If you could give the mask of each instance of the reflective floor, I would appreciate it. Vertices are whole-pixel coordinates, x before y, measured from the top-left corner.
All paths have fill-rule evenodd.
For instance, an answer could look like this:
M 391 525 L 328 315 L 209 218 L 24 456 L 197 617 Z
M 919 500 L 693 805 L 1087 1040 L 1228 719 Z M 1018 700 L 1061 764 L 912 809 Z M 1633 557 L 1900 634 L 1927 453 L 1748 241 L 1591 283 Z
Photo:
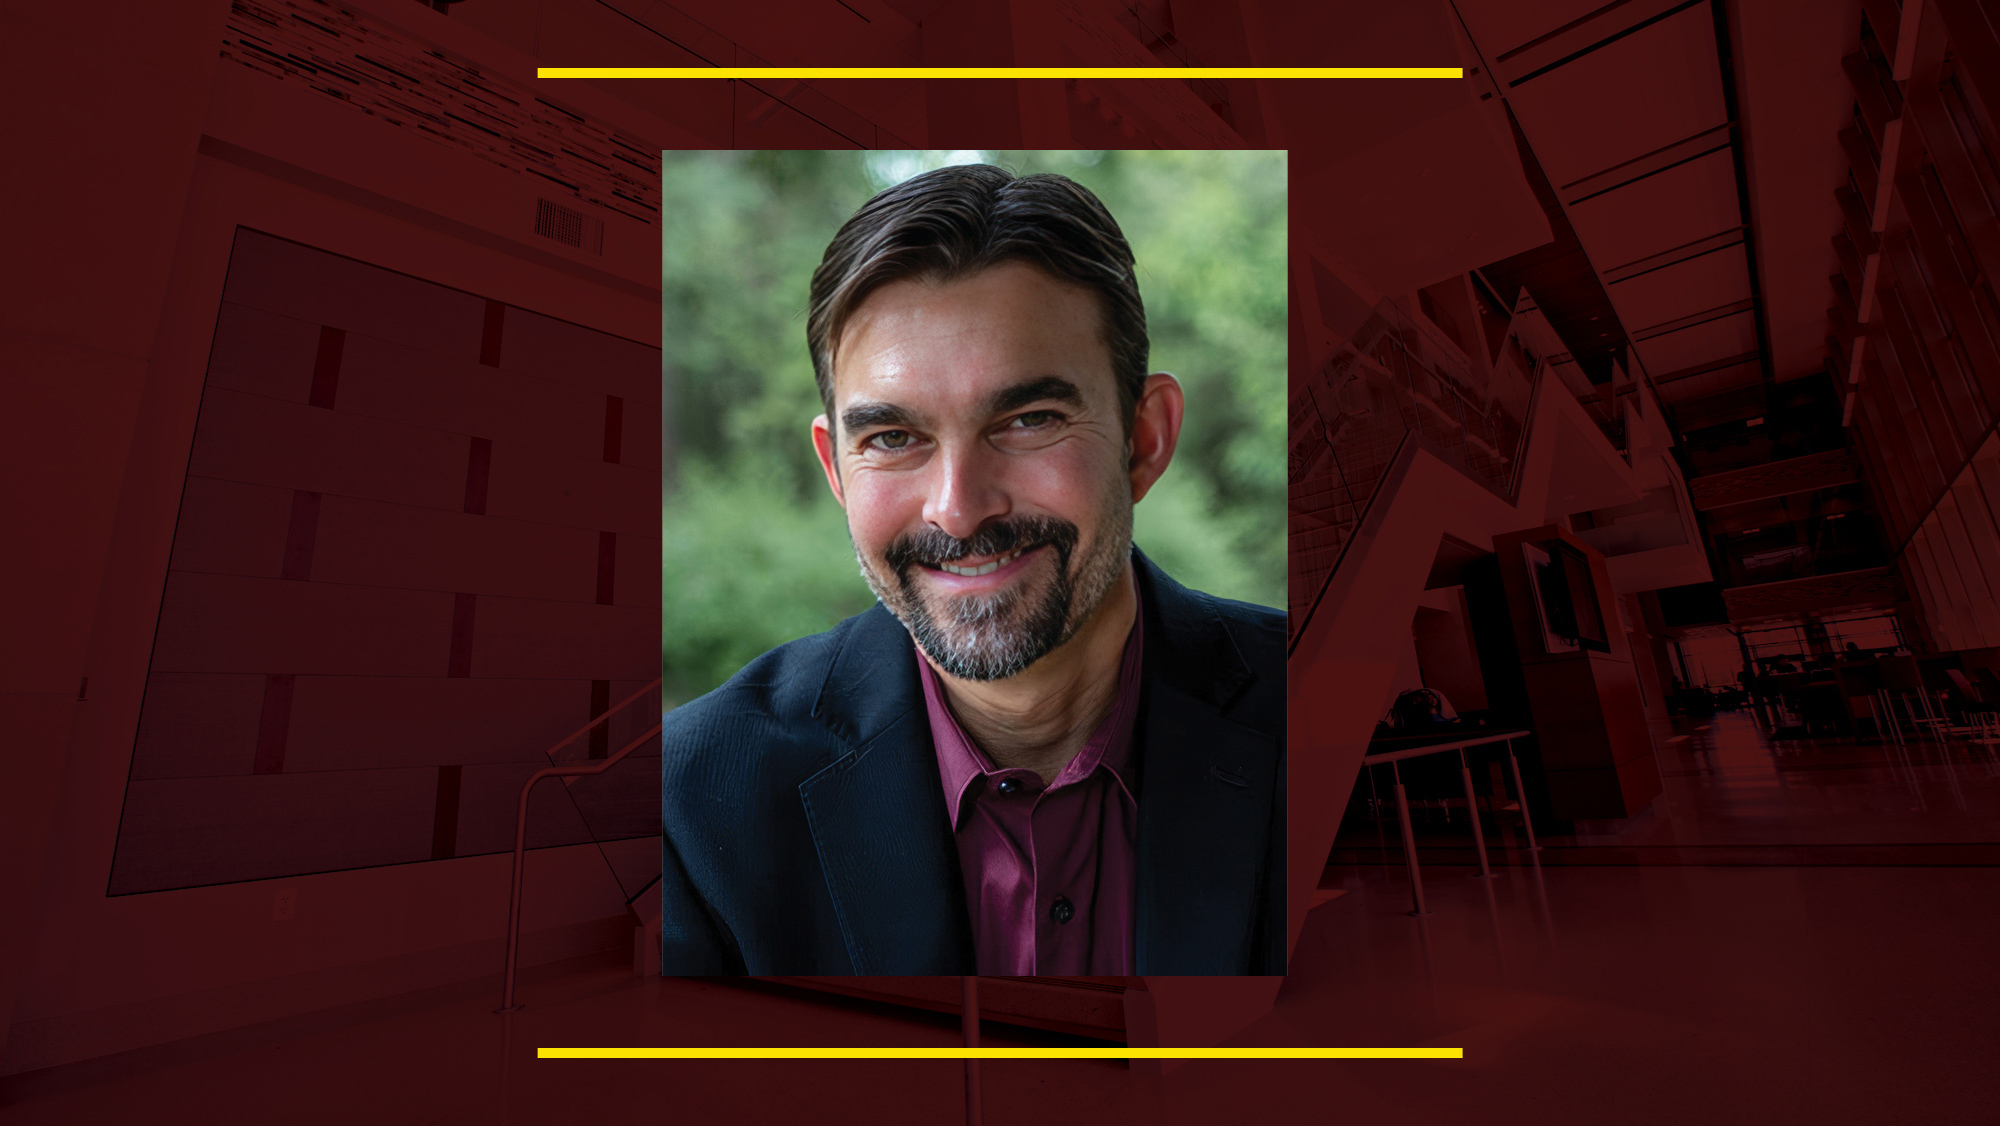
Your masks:
M 1653 732 L 1663 791 L 1648 808 L 1630 819 L 1577 823 L 1574 834 L 1542 837 L 1544 866 L 1584 864 L 1721 864 L 1872 865 L 2000 864 L 2000 749 L 1968 738 L 1923 738 L 1908 733 L 1901 741 L 1846 738 L 1772 740 L 1751 711 L 1717 713 L 1712 719 L 1678 720 Z M 1454 796 L 1447 805 L 1418 803 L 1412 812 L 1420 843 L 1443 857 L 1472 858 L 1462 799 Z M 1344 824 L 1335 861 L 1403 863 L 1393 812 L 1378 821 Z M 1501 862 L 1526 863 L 1517 813 L 1485 824 Z M 1384 773 L 1377 788 L 1386 799 L 1388 778 Z
M 1658 740 L 1665 793 L 1650 815 L 1623 826 L 1593 826 L 1578 834 L 1575 844 L 1680 847 L 1780 846 L 1799 849 L 1992 844 L 2000 817 L 2000 749 L 1970 739 L 1905 736 L 1900 740 L 1832 739 L 1772 740 L 1765 736 L 1752 712 L 1719 712 L 1713 719 L 1681 724 Z M 1895 855 L 1903 863 L 1945 862 L 1919 850 Z M 1795 860 L 1812 862 L 1803 852 Z
M 1366 855 L 1328 868 L 1323 886 L 1343 893 L 1311 912 L 1276 1008 L 1230 1043 L 1463 1047 L 1464 1061 L 1194 1062 L 1153 1078 L 1115 1064 L 1030 1061 L 984 1064 L 985 1123 L 1433 1122 L 1440 1123 L 1949 1123 L 1991 1121 L 2000 1075 L 2000 871 L 2000 769 L 1987 748 L 1768 742 L 1748 715 L 1725 714 L 1660 733 L 1666 791 L 1647 814 L 1616 825 L 1588 825 L 1532 855 L 1510 828 L 1495 842 L 1496 876 L 1481 879 L 1439 813 L 1424 836 L 1428 916 L 1414 919 L 1401 856 Z M 602 961 L 545 969 L 523 986 L 528 1007 L 511 1019 L 494 1016 L 491 983 L 455 987 L 0 1080 L 0 1112 L 13 1123 L 237 1121 L 412 1123 L 625 1121 L 955 1123 L 965 1120 L 957 1062 L 580 1062 L 535 1060 L 535 1046 L 566 1044 L 954 1044 L 956 1019 L 766 987 L 675 979 L 645 981 Z M 988 1044 L 1038 1043 L 1038 1034 L 989 1026 Z

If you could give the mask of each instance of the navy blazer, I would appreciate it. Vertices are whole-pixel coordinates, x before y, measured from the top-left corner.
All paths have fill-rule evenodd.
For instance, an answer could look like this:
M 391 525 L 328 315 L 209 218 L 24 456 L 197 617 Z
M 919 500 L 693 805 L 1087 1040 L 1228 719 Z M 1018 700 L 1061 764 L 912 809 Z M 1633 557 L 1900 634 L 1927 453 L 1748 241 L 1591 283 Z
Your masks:
M 714 691 L 666 714 L 663 738 L 662 971 L 671 975 L 954 975 L 976 973 L 962 878 L 909 633 L 881 604 L 828 631 L 773 649 Z M 1285 616 L 1273 609 L 1211 597 L 1176 584 L 1135 549 L 1134 560 L 1145 620 L 1140 713 L 1134 744 L 1137 773 L 1136 971 L 1152 975 L 1283 974 L 1285 958 Z

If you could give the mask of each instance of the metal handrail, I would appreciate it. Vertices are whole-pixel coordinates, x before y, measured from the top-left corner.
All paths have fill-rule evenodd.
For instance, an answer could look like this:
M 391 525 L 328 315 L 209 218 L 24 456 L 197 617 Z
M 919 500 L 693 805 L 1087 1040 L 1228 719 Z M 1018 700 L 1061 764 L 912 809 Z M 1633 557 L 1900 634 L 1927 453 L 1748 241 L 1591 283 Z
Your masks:
M 553 760 L 555 753 L 604 722 L 611 716 L 655 689 L 662 688 L 664 678 L 660 676 L 618 703 L 609 707 L 602 713 L 548 749 L 545 754 Z
M 553 766 L 537 771 L 524 782 L 518 800 L 516 838 L 514 843 L 502 1005 L 496 1012 L 507 1013 L 521 1009 L 514 999 L 525 861 L 525 836 L 530 796 L 535 784 L 549 777 L 593 776 L 605 772 L 626 758 L 636 749 L 655 739 L 663 731 L 663 723 L 656 722 L 649 730 L 602 761 L 589 766 Z M 656 680 L 602 714 L 550 749 L 550 755 L 598 725 L 607 722 L 611 716 L 662 684 L 662 678 Z
M 1364 763 L 1378 763 L 1396 761 L 1432 754 L 1466 749 L 1495 742 L 1506 742 L 1531 735 L 1531 730 L 1523 729 L 1454 742 L 1439 744 L 1428 744 L 1399 751 L 1365 755 Z
M 1531 854 L 1541 849 L 1535 839 L 1524 785 L 1512 744 L 1514 740 L 1533 735 L 1531 730 L 1523 729 L 1439 744 L 1432 744 L 1374 755 L 1363 755 L 1363 766 L 1391 764 L 1400 831 L 1412 888 L 1414 917 L 1429 915 L 1423 890 L 1414 832 L 1405 789 L 1395 764 L 1403 760 L 1450 752 L 1458 752 L 1461 759 L 1461 776 L 1481 877 L 1493 875 L 1485 846 L 1471 774 L 1463 752 L 1469 748 L 1503 742 L 1507 744 L 1508 757 Z

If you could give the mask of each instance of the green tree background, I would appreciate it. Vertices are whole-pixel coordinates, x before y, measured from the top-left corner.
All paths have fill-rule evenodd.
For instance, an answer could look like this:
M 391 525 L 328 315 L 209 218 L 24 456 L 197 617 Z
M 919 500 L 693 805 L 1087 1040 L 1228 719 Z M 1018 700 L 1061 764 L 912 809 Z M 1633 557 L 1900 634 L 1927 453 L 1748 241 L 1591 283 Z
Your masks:
M 854 560 L 841 511 L 828 491 L 809 442 L 809 421 L 821 411 L 803 332 L 810 276 L 836 229 L 861 203 L 883 188 L 930 168 L 979 159 L 1019 173 L 1059 172 L 1091 188 L 1112 211 L 1133 247 L 1151 341 L 1151 369 L 1177 374 L 1188 396 L 1184 429 L 1174 464 L 1135 511 L 1135 542 L 1185 585 L 1225 597 L 1283 607 L 1285 572 L 1286 154 L 1268 151 L 855 152 L 765 151 L 664 153 L 663 331 L 669 452 L 663 521 L 663 659 L 668 705 L 705 692 L 775 645 L 829 628 L 874 603 Z

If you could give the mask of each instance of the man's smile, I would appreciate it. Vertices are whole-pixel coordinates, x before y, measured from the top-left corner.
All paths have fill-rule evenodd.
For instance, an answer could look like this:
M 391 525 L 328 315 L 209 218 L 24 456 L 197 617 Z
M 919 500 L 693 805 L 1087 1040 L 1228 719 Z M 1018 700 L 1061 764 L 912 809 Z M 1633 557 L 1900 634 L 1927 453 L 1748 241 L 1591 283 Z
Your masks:
M 952 562 L 946 562 L 924 568 L 943 582 L 949 589 L 964 591 L 973 588 L 990 588 L 1010 579 L 1023 568 L 1032 556 L 1048 545 L 1037 544 L 1030 547 L 1018 548 L 997 556 L 969 557 Z M 985 582 L 966 582 L 980 579 L 990 580 Z

